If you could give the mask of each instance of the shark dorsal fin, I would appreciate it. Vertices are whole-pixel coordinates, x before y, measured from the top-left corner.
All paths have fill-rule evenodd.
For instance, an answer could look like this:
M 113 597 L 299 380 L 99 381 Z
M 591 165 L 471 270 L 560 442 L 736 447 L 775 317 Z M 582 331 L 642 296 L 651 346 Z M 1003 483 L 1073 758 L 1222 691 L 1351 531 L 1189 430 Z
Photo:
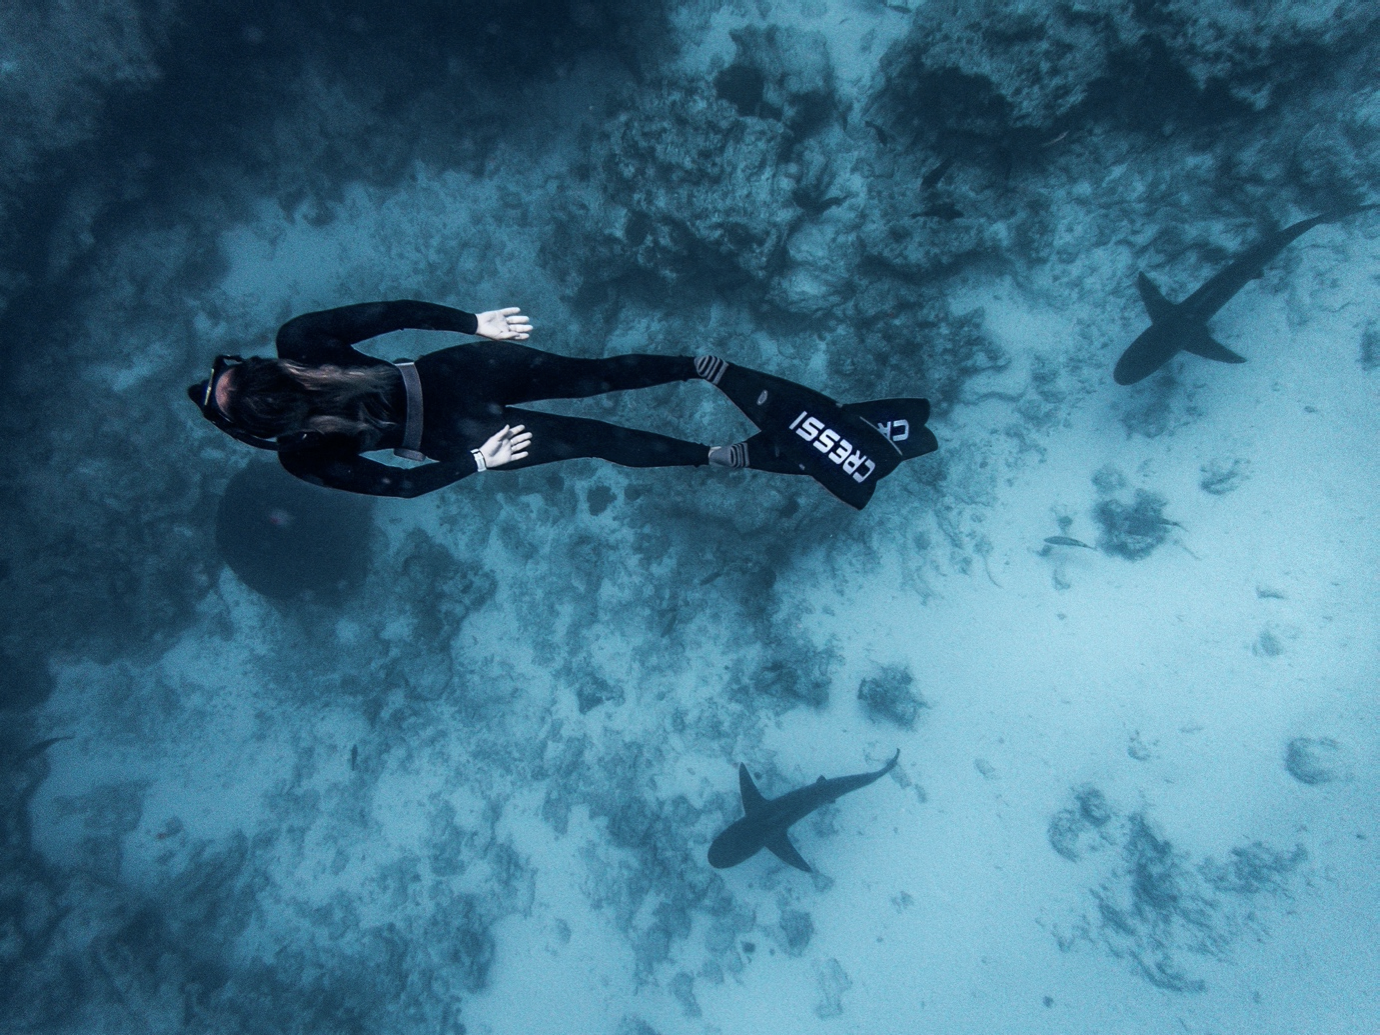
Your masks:
M 826 778 L 822 775 L 818 777 L 816 784 L 822 784 L 826 782 Z
M 767 842 L 764 846 L 782 861 L 804 872 L 813 872 L 811 868 L 800 855 L 790 840 L 786 831 L 782 831 Z
M 746 765 L 740 763 L 739 774 L 741 799 L 745 816 L 750 816 L 765 804 L 766 800 L 756 786 Z
M 1158 321 L 1170 314 L 1175 308 L 1174 304 L 1169 301 L 1147 275 L 1142 272 L 1137 277 L 1137 287 L 1145 308 L 1153 323 Z

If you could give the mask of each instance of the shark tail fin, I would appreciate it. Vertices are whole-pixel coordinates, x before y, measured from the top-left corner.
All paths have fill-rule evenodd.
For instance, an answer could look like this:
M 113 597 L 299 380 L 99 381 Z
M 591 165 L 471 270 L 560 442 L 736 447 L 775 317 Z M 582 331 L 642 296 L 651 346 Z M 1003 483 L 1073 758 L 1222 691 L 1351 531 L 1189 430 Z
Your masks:
M 766 800 L 756 786 L 746 765 L 740 763 L 739 773 L 741 798 L 745 816 L 750 816 L 764 805 Z
M 1206 332 L 1183 345 L 1183 350 L 1205 359 L 1219 362 L 1237 364 L 1246 362 L 1245 358 L 1222 345 L 1210 337 Z
M 1139 272 L 1137 280 L 1137 288 L 1145 308 L 1152 322 L 1157 322 L 1172 313 L 1175 307 L 1145 273 Z
M 786 831 L 782 831 L 766 843 L 765 847 L 785 863 L 804 872 L 813 872 L 811 868 L 800 855 L 790 840 Z

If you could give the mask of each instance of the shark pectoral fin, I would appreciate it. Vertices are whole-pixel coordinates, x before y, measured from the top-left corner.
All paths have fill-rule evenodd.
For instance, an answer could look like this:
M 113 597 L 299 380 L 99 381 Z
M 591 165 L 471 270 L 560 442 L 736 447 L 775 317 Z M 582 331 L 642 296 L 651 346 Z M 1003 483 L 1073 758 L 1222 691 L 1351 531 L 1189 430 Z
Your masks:
M 789 839 L 787 832 L 784 831 L 766 843 L 765 847 L 785 863 L 804 872 L 813 872 L 810 866 L 805 862 Z
M 745 764 L 740 763 L 739 777 L 741 798 L 745 816 L 751 815 L 765 804 L 766 800 L 756 786 Z
M 1183 350 L 1205 359 L 1220 362 L 1237 364 L 1246 362 L 1245 358 L 1225 347 L 1206 334 L 1204 334 L 1183 345 Z
M 1140 272 L 1137 279 L 1137 288 L 1148 315 L 1153 323 L 1158 321 L 1172 313 L 1175 307 L 1162 293 L 1146 274 Z

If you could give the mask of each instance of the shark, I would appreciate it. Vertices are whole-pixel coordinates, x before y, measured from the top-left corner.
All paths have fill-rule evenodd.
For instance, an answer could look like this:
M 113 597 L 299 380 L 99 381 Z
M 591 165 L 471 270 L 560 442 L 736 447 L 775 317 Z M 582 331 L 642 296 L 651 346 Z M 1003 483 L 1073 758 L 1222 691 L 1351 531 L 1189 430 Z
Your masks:
M 744 816 L 729 826 L 714 839 L 708 851 L 708 860 L 711 866 L 722 869 L 741 864 L 765 847 L 784 862 L 804 872 L 813 872 L 789 839 L 788 831 L 791 826 L 825 804 L 831 803 L 843 795 L 869 785 L 888 773 L 897 765 L 900 749 L 884 767 L 874 772 L 828 779 L 821 775 L 817 781 L 774 799 L 766 799 L 757 788 L 745 764 L 739 765 L 739 780 Z
M 1213 339 L 1206 326 L 1208 321 L 1250 281 L 1263 276 L 1264 266 L 1278 255 L 1286 246 L 1317 225 L 1335 222 L 1358 212 L 1379 207 L 1373 204 L 1332 210 L 1272 232 L 1247 249 L 1180 303 L 1171 303 L 1144 272 L 1139 273 L 1136 286 L 1152 324 L 1121 354 L 1112 374 L 1117 384 L 1128 385 L 1142 381 L 1182 350 L 1212 361 L 1240 364 L 1246 359 Z

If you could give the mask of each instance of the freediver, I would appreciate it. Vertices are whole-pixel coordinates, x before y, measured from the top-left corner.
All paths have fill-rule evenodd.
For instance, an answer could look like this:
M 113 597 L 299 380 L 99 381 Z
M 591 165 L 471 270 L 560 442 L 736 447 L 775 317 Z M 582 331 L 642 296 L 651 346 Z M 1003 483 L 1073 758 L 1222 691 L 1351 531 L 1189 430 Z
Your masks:
M 842 407 L 818 392 L 708 356 L 621 355 L 600 359 L 566 357 L 519 345 L 533 332 L 529 318 L 515 306 L 475 314 L 432 303 L 406 300 L 357 304 L 296 316 L 276 333 L 277 359 L 218 355 L 208 378 L 187 390 L 206 418 L 240 442 L 276 452 L 285 470 L 313 484 L 371 495 L 414 498 L 480 472 L 517 469 L 579 457 L 597 457 L 626 467 L 720 466 L 812 475 L 834 494 L 860 509 L 897 462 L 938 448 L 925 424 L 929 403 L 918 399 L 883 400 Z M 714 447 L 595 420 L 517 408 L 519 404 L 552 399 L 572 399 L 699 378 L 717 385 L 760 427 L 761 433 L 743 443 Z M 394 364 L 354 349 L 363 340 L 401 329 L 453 331 L 489 339 L 489 343 L 464 343 Z M 390 448 L 406 459 L 432 461 L 412 469 L 380 463 L 360 454 Z

